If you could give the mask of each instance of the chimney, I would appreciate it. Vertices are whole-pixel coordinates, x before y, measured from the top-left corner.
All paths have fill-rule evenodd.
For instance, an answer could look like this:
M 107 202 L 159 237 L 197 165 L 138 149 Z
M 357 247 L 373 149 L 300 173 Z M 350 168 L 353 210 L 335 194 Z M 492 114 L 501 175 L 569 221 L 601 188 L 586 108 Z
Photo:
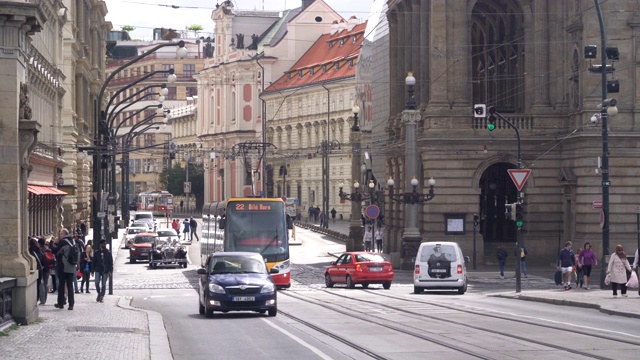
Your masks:
M 338 26 L 338 32 L 342 32 L 342 31 L 347 29 L 347 24 L 343 18 L 339 23 Z
M 349 18 L 348 23 L 348 28 L 347 28 L 349 32 L 357 25 L 359 24 L 359 22 L 358 18 L 354 15 L 353 15 Z
M 302 0 L 302 10 L 306 9 L 306 8 L 312 4 L 315 0 Z
M 334 35 L 338 30 L 339 25 L 337 20 L 334 20 L 331 26 L 331 35 Z

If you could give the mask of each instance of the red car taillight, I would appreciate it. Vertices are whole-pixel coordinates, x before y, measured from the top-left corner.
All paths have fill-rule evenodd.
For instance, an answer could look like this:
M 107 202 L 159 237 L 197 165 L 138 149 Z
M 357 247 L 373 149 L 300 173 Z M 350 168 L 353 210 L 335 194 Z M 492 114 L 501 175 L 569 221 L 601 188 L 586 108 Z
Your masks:
M 457 272 L 458 274 L 462 274 L 462 265 L 459 264 L 457 267 Z
M 418 275 L 420 274 L 420 267 L 419 265 L 415 265 L 415 274 Z

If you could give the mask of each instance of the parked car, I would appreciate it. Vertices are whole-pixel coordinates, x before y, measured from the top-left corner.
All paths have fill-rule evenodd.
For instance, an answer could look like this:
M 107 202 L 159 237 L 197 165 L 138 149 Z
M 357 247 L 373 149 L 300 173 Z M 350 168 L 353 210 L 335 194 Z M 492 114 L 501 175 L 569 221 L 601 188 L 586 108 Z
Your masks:
M 467 273 L 465 263 L 469 261 L 468 257 L 464 257 L 460 246 L 454 242 L 425 242 L 420 245 L 416 258 L 414 273 L 414 293 L 421 293 L 425 290 L 432 289 L 452 289 L 457 290 L 459 294 L 464 294 L 467 290 Z
M 122 242 L 124 243 L 124 248 L 129 249 L 132 241 L 136 234 L 149 231 L 148 227 L 146 225 L 144 226 L 133 226 L 126 228 L 125 233 L 124 233 Z
M 199 282 L 199 313 L 212 318 L 214 311 L 220 311 L 224 313 L 231 311 L 254 311 L 263 314 L 267 312 L 269 316 L 277 316 L 277 293 L 276 286 L 269 273 L 277 273 L 278 269 L 273 269 L 269 272 L 261 255 L 256 253 L 242 252 L 219 252 L 208 256 L 204 267 L 196 270 L 200 277 Z
M 156 269 L 160 265 L 171 265 L 186 268 L 188 264 L 186 246 L 179 243 L 177 237 L 174 237 L 172 241 L 167 238 L 163 238 L 157 237 L 155 241 L 152 245 L 149 261 L 149 267 L 152 269 Z
M 136 234 L 130 246 L 129 253 L 129 257 L 130 263 L 136 263 L 136 261 L 144 259 L 145 260 L 149 260 L 149 255 L 153 245 L 157 240 L 157 236 L 155 233 L 147 232 Z
M 393 265 L 388 261 L 379 253 L 363 252 L 345 252 L 338 259 L 325 268 L 325 285 L 330 288 L 339 283 L 344 283 L 349 288 L 354 288 L 356 284 L 361 284 L 363 288 L 367 288 L 371 284 L 382 284 L 385 289 L 389 289 L 394 277 Z

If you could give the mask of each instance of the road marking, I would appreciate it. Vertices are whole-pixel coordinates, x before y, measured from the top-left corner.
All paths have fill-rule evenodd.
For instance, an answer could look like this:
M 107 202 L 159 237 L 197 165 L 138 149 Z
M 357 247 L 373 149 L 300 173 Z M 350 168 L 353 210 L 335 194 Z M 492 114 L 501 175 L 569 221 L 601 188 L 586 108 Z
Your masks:
M 290 333 L 284 329 L 263 318 L 261 319 L 266 322 L 266 323 L 287 336 L 310 350 L 321 358 L 327 360 L 331 360 L 332 358 L 313 346 L 296 336 Z

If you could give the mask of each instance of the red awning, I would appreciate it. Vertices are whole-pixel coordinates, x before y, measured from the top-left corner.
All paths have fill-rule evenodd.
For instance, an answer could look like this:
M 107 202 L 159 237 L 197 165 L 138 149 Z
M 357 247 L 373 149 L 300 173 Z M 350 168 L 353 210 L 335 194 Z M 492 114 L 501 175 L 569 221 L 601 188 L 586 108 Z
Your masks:
M 43 186 L 29 185 L 28 186 L 28 192 L 29 192 L 35 195 L 67 195 L 67 193 L 58 189 L 54 187 Z

